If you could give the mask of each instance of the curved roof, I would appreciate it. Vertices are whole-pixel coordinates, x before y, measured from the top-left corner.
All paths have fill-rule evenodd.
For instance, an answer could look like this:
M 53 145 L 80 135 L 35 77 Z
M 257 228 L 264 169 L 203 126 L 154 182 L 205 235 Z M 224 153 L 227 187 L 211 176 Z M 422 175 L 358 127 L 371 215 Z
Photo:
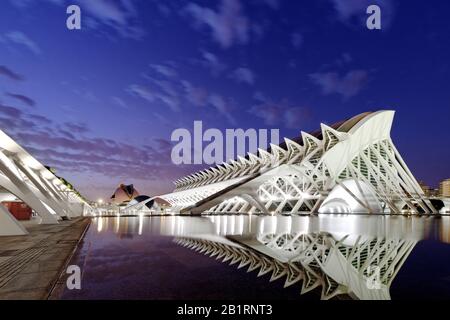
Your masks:
M 120 184 L 119 186 L 111 197 L 111 199 L 114 203 L 118 204 L 128 202 L 138 196 L 139 196 L 139 194 L 132 184 L 128 185 Z
M 344 120 L 326 126 L 340 132 L 347 133 L 362 125 L 357 124 L 362 124 L 366 120 L 383 111 L 377 112 L 365 112 Z M 202 177 L 202 173 L 206 170 L 216 169 L 220 171 L 223 169 L 227 170 L 230 162 L 223 162 L 207 169 L 192 173 L 185 177 Z M 308 133 L 311 136 L 319 140 L 323 140 L 323 129 L 321 125 L 321 129 Z M 265 150 L 259 149 L 253 155 L 260 158 L 265 158 L 264 151 L 268 153 L 272 153 L 272 148 L 270 147 Z M 304 142 L 303 131 L 302 134 L 292 139 L 287 139 L 292 141 L 301 146 L 304 146 Z M 288 145 L 286 140 L 278 145 L 278 147 L 286 151 L 288 150 Z M 251 153 L 247 153 L 246 155 L 240 157 L 247 160 L 251 160 Z M 239 156 L 233 160 L 239 163 Z M 177 185 L 177 182 L 174 183 Z
M 138 203 L 145 200 L 149 199 L 150 197 L 146 195 L 138 195 L 140 196 L 136 196 L 133 200 L 134 200 Z
M 373 113 L 374 112 L 366 112 L 355 116 L 343 122 L 342 125 L 335 129 L 342 132 L 347 132 L 353 128 L 356 124 L 367 116 Z
M 141 195 L 134 197 L 129 203 L 128 205 L 130 206 L 135 205 L 143 201 L 150 199 L 150 197 L 145 195 Z
M 348 119 L 339 121 L 328 126 L 338 131 L 344 132 L 348 132 L 352 127 L 367 116 L 373 112 L 364 112 Z M 319 129 L 308 133 L 312 136 L 320 140 L 322 139 L 322 131 L 323 130 Z M 303 139 L 301 136 L 297 136 L 296 138 L 290 139 L 298 144 L 303 146 Z M 285 150 L 287 150 L 287 146 L 286 142 L 283 142 L 278 145 Z M 272 148 L 268 148 L 267 151 L 270 152 Z

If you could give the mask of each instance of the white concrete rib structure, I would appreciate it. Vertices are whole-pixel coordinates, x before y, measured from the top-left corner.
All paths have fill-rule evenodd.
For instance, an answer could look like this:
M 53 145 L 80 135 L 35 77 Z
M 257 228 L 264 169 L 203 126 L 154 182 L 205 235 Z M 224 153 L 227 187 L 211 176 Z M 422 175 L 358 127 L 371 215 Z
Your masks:
M 83 215 L 90 206 L 76 194 L 48 169 L 32 156 L 4 132 L 0 130 L 0 188 L 5 192 L 19 199 L 28 205 L 37 214 L 39 218 L 37 222 L 43 224 L 55 224 L 63 217 L 69 218 Z M 26 234 L 27 232 L 20 222 L 15 219 L 4 206 L 0 205 L 0 236 L 5 235 L 17 235 Z
M 256 270 L 259 276 L 271 274 L 270 281 L 285 278 L 285 288 L 298 282 L 301 282 L 301 295 L 321 287 L 321 300 L 327 300 L 339 295 L 346 294 L 355 299 L 364 300 L 390 300 L 390 287 L 396 275 L 415 246 L 416 242 L 403 240 L 389 239 L 364 239 L 358 238 L 355 243 L 344 243 L 347 238 L 335 239 L 332 235 L 319 233 L 304 235 L 276 235 L 276 239 L 279 243 L 274 244 L 272 238 L 258 244 L 242 245 L 236 242 L 197 238 L 175 238 L 176 243 L 236 266 L 239 268 L 246 267 L 248 272 Z
M 149 199 L 160 198 L 170 203 L 172 212 L 184 214 L 223 213 L 269 213 L 273 214 L 302 212 L 321 213 L 430 213 L 437 212 L 425 195 L 393 143 L 390 134 L 395 112 L 390 110 L 363 113 L 345 121 L 329 126 L 322 123 L 319 131 L 312 133 L 301 132 L 301 136 L 297 139 L 292 140 L 285 138 L 285 142 L 279 146 L 271 144 L 268 151 L 259 149 L 257 154 L 250 154 L 190 175 L 175 181 L 176 188 L 174 192 Z
M 389 300 L 391 284 L 416 245 L 427 233 L 425 220 L 407 221 L 403 226 L 391 220 L 387 222 L 380 216 L 360 216 L 348 215 L 340 218 L 342 223 L 336 223 L 333 215 L 319 217 L 301 216 L 245 216 L 224 215 L 200 218 L 205 220 L 193 222 L 193 217 L 172 217 L 163 228 L 167 235 L 174 235 L 176 243 L 240 268 L 245 268 L 249 272 L 255 271 L 258 276 L 270 275 L 270 281 L 284 280 L 286 287 L 296 284 L 300 284 L 302 294 L 321 288 L 321 299 L 330 299 L 339 295 L 348 295 L 354 299 L 369 300 Z

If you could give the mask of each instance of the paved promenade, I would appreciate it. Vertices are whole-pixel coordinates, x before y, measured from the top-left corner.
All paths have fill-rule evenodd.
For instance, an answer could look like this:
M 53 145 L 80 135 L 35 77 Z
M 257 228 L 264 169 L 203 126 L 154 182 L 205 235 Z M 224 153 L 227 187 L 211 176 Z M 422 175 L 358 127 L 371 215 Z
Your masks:
M 89 224 L 90 218 L 77 218 L 70 221 L 62 221 L 56 225 L 34 225 L 27 227 L 30 235 L 22 236 L 18 236 L 0 237 L 0 299 L 47 299 L 49 294 L 66 264 L 73 252 L 80 238 Z

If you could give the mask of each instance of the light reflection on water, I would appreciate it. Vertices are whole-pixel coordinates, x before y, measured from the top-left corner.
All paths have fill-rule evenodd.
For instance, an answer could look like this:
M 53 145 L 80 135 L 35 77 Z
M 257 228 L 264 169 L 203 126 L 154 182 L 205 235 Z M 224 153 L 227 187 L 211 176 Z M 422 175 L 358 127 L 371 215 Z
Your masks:
M 78 292 L 64 291 L 62 298 L 95 299 L 99 298 L 200 299 L 252 297 L 257 298 L 286 298 L 295 299 L 307 297 L 327 299 L 344 297 L 358 299 L 382 299 L 414 297 L 425 284 L 432 292 L 430 296 L 450 296 L 449 282 L 450 274 L 445 267 L 450 253 L 450 217 L 435 218 L 429 217 L 331 215 L 307 216 L 265 216 L 229 215 L 198 217 L 176 216 L 146 217 L 140 215 L 136 217 L 94 217 L 81 249 L 71 263 L 83 266 L 83 289 Z M 423 266 L 435 271 L 436 279 L 424 278 L 416 271 Z M 434 254 L 430 259 L 429 254 L 434 250 Z

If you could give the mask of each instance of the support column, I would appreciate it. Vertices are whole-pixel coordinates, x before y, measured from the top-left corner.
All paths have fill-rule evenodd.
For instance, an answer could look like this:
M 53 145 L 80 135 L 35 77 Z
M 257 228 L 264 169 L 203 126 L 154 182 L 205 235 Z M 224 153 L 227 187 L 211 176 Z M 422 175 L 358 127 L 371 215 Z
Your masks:
M 17 221 L 13 215 L 2 205 L 0 203 L 0 236 L 7 236 L 24 235 L 28 234 L 28 232 L 19 221 Z
M 0 170 L 4 175 L 0 175 L 0 183 L 3 187 L 29 205 L 42 218 L 40 223 L 45 224 L 57 224 L 58 222 L 56 216 L 51 213 L 45 206 L 41 201 L 26 184 L 23 180 L 22 180 L 5 164 L 4 159 L 0 159 Z M 5 157 L 5 154 L 0 153 L 1 156 Z
M 55 198 L 60 200 L 58 201 L 62 207 L 66 210 L 66 214 L 70 214 L 71 213 L 71 209 L 69 207 L 67 203 L 67 201 L 61 194 L 62 192 L 55 187 L 57 186 L 55 186 L 44 177 L 43 176 L 42 172 L 35 172 L 37 176 L 39 179 L 55 197 Z
M 35 187 L 36 187 L 49 203 L 53 210 L 55 210 L 60 216 L 67 215 L 68 207 L 65 208 L 59 203 L 57 201 L 52 194 L 51 194 L 43 187 L 42 182 L 40 182 L 32 171 L 19 161 L 14 161 L 14 162 L 19 169 L 28 177 Z

